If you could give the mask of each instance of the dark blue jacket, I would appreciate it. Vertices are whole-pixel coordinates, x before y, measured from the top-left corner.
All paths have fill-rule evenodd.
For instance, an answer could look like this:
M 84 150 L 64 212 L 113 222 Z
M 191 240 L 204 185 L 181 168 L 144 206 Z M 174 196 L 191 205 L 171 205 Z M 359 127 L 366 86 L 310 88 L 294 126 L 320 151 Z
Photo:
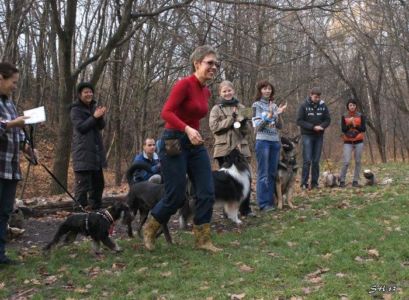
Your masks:
M 159 159 L 156 153 L 155 152 L 152 160 L 151 160 L 144 154 L 146 153 L 143 153 L 136 155 L 133 161 L 133 164 L 138 163 L 144 163 L 150 167 L 150 171 L 149 172 L 145 170 L 141 169 L 137 171 L 141 173 L 139 173 L 138 176 L 139 178 L 144 179 L 140 181 L 145 181 L 147 180 L 152 176 L 156 174 L 160 174 L 160 164 Z
M 317 132 L 313 130 L 314 126 L 322 126 L 325 130 L 330 124 L 330 114 L 328 109 L 324 102 L 325 101 L 320 100 L 320 102 L 316 104 L 312 102 L 309 96 L 305 101 L 300 107 L 298 111 L 297 118 L 297 124 L 301 130 L 301 134 L 312 135 L 321 135 L 324 131 Z

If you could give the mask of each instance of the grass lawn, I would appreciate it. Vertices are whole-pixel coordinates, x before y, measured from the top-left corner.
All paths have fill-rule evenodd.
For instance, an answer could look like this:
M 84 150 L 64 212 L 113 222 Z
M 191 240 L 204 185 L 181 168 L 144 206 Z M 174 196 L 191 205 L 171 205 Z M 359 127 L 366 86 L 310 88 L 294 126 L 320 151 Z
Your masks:
M 103 260 L 90 255 L 91 244 L 87 242 L 67 247 L 58 248 L 48 257 L 43 257 L 37 248 L 10 253 L 13 258 L 20 257 L 24 263 L 19 266 L 0 269 L 0 298 L 15 297 L 41 299 L 77 299 L 81 298 L 102 299 L 342 299 L 409 299 L 409 249 L 408 238 L 409 220 L 408 215 L 409 207 L 409 164 L 388 164 L 373 167 L 379 178 L 393 178 L 392 184 L 372 187 L 338 189 L 324 189 L 297 194 L 295 201 L 299 209 L 274 212 L 247 220 L 239 231 L 213 233 L 213 239 L 216 245 L 225 249 L 219 254 L 209 254 L 193 249 L 193 235 L 189 232 L 176 232 L 172 234 L 176 245 L 170 246 L 165 243 L 163 237 L 159 238 L 156 250 L 151 253 L 145 251 L 139 238 L 118 241 L 124 252 L 116 255 L 104 250 Z

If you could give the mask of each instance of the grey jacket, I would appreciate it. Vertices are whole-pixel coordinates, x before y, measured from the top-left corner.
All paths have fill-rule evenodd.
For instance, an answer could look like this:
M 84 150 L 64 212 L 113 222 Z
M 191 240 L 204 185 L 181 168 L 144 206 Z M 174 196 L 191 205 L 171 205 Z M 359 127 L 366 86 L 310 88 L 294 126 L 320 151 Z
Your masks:
M 72 104 L 70 115 L 73 126 L 72 155 L 73 167 L 74 171 L 88 171 L 99 170 L 107 166 L 106 155 L 100 131 L 105 127 L 105 122 L 103 118 L 99 118 L 97 119 L 93 117 L 96 107 L 96 102 L 93 100 L 89 106 L 78 100 Z

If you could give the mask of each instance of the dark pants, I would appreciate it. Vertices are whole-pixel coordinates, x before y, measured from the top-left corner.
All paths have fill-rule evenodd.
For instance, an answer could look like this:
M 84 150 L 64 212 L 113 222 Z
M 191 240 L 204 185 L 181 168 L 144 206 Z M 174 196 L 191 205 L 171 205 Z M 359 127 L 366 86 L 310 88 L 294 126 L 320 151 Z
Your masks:
M 311 169 L 311 186 L 313 187 L 318 186 L 319 172 L 319 163 L 322 150 L 323 142 L 323 135 L 322 134 L 318 135 L 302 135 L 303 153 L 302 183 L 300 184 L 308 186 L 309 176 Z
M 203 145 L 197 146 L 192 145 L 185 134 L 181 132 L 169 130 L 165 130 L 162 139 L 159 140 L 158 147 L 162 173 L 165 186 L 165 196 L 156 205 L 151 212 L 152 216 L 161 224 L 167 223 L 172 215 L 176 213 L 177 210 L 183 206 L 185 199 L 186 183 L 187 185 L 186 174 L 188 174 L 196 195 L 194 223 L 196 225 L 210 223 L 212 215 L 214 200 L 214 187 L 210 161 L 208 153 L 206 149 Z M 182 152 L 174 156 L 168 156 L 165 149 L 164 140 L 172 137 L 179 138 L 182 146 Z
M 245 198 L 240 205 L 239 211 L 242 216 L 246 216 L 250 213 L 252 213 L 252 210 L 250 204 L 250 199 L 251 193 L 249 193 L 248 197 Z M 218 162 L 219 168 L 221 168 L 225 161 L 225 157 L 215 157 L 216 161 Z M 249 164 L 250 162 L 250 158 L 248 158 Z
M 257 162 L 258 169 L 257 170 L 257 192 L 256 190 L 258 204 L 260 209 L 263 209 L 267 207 L 274 207 L 275 182 L 277 174 L 280 155 L 280 150 L 281 146 L 280 142 L 276 142 L 263 140 L 256 140 L 256 146 L 255 146 Z
M 9 218 L 13 210 L 18 180 L 14 180 L 0 179 L 0 260 L 3 260 L 5 257 L 5 248 L 7 232 L 7 226 Z
M 97 209 L 101 208 L 101 201 L 104 188 L 104 181 L 103 170 L 102 169 L 95 171 L 75 171 L 75 197 L 78 202 L 83 206 L 90 204 L 93 209 Z

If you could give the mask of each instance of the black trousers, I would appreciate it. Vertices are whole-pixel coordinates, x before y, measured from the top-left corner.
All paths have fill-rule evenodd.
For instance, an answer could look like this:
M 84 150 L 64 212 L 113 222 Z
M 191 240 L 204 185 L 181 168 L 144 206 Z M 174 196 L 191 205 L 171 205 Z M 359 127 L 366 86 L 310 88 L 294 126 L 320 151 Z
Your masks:
M 240 205 L 239 209 L 240 215 L 245 216 L 246 216 L 253 211 L 252 210 L 250 206 L 250 197 L 251 193 L 249 193 L 249 196 L 245 199 L 243 201 Z M 219 168 L 221 168 L 225 161 L 225 157 L 215 157 L 216 161 L 218 162 Z
M 18 181 L 14 180 L 0 179 L 0 260 L 5 260 L 5 249 L 7 230 L 7 226 L 9 218 L 13 210 L 14 203 L 15 199 L 17 185 Z
M 95 171 L 75 171 L 75 197 L 78 202 L 84 207 L 90 205 L 93 210 L 101 208 L 102 201 L 101 201 L 104 188 L 104 179 L 103 170 L 102 169 Z

